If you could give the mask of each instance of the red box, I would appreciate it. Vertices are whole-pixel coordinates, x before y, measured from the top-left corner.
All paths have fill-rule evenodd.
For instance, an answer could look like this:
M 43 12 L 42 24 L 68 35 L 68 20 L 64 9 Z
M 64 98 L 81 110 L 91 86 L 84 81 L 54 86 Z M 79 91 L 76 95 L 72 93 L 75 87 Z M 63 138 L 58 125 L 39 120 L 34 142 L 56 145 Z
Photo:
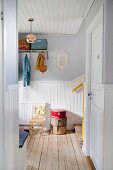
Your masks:
M 66 118 L 66 111 L 64 110 L 58 109 L 54 109 L 56 110 L 51 110 L 51 116 L 59 119 L 60 118 Z
M 26 39 L 19 39 L 19 44 L 18 42 L 19 48 L 19 50 L 30 50 L 30 45 L 31 44 L 27 43 Z

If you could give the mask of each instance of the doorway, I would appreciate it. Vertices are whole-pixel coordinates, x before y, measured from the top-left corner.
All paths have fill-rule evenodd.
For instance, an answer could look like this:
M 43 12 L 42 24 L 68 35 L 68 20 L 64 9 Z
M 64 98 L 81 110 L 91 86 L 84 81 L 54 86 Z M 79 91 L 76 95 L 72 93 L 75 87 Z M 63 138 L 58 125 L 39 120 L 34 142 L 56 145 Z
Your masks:
M 103 57 L 102 53 L 103 45 L 103 7 L 102 7 L 95 18 L 94 19 L 87 31 L 87 37 L 86 41 L 87 45 L 86 60 L 86 69 L 87 67 L 86 74 L 86 87 L 87 85 L 86 92 L 86 106 L 85 121 L 85 142 L 84 147 L 86 147 L 85 153 L 90 156 L 97 170 L 98 169 L 103 169 L 102 165 L 103 157 L 103 122 L 104 118 L 103 109 L 103 105 L 104 101 L 102 99 L 103 92 L 102 85 L 102 65 Z

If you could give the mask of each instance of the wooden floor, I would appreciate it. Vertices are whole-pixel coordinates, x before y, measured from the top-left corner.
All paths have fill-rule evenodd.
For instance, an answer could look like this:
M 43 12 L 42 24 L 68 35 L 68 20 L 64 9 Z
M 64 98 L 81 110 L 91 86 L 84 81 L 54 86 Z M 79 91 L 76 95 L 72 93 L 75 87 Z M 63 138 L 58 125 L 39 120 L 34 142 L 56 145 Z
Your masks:
M 78 135 L 72 132 L 68 132 L 67 134 L 63 135 L 55 135 L 47 133 L 40 134 L 42 133 L 38 132 L 35 131 L 28 139 L 27 144 L 27 163 L 26 170 L 92 170 L 87 158 L 83 155 L 79 142 L 80 139 Z

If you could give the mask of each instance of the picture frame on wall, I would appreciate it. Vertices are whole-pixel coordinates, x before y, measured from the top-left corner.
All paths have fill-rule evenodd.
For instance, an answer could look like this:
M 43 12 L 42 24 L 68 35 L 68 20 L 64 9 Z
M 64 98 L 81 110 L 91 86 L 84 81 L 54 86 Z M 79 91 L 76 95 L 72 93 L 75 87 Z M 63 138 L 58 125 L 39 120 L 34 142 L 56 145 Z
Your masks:
M 56 63 L 57 61 L 57 66 L 60 70 L 64 70 L 68 65 L 69 61 L 69 59 L 67 51 L 63 48 L 64 49 L 61 49 L 57 52 L 56 61 L 57 59 Z

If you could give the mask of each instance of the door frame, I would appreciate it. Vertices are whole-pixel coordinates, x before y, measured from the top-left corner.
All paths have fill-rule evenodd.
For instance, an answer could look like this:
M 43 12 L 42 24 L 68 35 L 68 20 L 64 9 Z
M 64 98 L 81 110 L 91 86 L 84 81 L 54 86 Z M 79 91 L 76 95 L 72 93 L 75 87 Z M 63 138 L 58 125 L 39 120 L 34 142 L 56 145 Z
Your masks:
M 0 86 L 0 137 L 1 135 L 0 144 L 0 169 L 3 169 L 3 155 L 4 157 L 3 153 L 4 155 L 3 146 L 4 148 L 3 141 L 3 137 L 4 139 L 3 133 L 4 135 L 3 130 L 3 123 L 4 109 L 3 110 L 4 106 L 4 89 L 3 91 L 4 83 L 3 68 L 4 64 L 3 59 L 3 22 L 2 18 L 3 6 L 3 0 L 0 0 L 0 43 L 1 41 L 0 46 L 0 83 L 1 81 Z
M 104 26 L 104 6 L 102 6 L 97 14 L 91 23 L 86 32 L 86 79 L 85 96 L 85 104 L 84 121 L 84 138 L 83 147 L 83 151 L 86 156 L 90 156 L 90 123 L 91 107 L 91 103 L 90 96 L 87 95 L 90 94 L 91 90 L 91 64 L 92 48 L 92 44 L 91 46 L 92 38 L 92 34 L 95 29 L 99 24 L 101 21 L 103 26 Z M 103 36 L 104 38 L 104 33 Z

